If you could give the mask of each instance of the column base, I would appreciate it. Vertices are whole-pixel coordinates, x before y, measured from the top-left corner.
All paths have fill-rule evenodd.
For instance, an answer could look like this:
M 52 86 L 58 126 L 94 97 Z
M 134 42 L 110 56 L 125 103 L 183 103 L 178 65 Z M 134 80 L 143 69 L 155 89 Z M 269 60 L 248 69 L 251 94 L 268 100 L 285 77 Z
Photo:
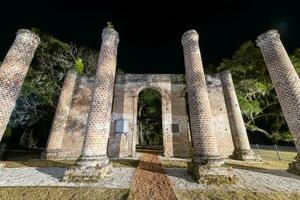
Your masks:
M 227 184 L 231 184 L 235 183 L 236 179 L 236 177 L 233 172 L 232 168 L 221 166 L 224 162 L 224 160 L 220 158 L 218 159 L 211 160 L 207 160 L 207 163 L 205 164 L 198 163 L 194 161 L 194 157 L 192 161 L 188 163 L 188 173 L 190 173 L 195 181 L 199 183 L 208 184 L 220 185 Z
M 51 150 L 44 150 L 46 151 L 42 152 L 41 157 L 41 159 L 52 160 L 59 160 L 60 158 L 61 149 L 55 149 Z
M 300 155 L 298 152 L 296 159 L 297 160 L 291 163 L 289 163 L 289 167 L 288 172 L 295 174 L 300 176 Z
M 112 165 L 107 157 L 100 156 L 95 157 L 81 157 L 77 162 L 77 166 L 70 168 L 66 171 L 64 176 L 62 180 L 66 182 L 97 182 L 112 173 Z
M 250 161 L 255 160 L 255 158 L 254 154 L 251 149 L 235 149 L 232 156 L 231 155 L 232 159 L 233 159 L 245 161 Z
M 4 168 L 5 168 L 6 163 L 1 161 L 0 162 L 0 170 Z

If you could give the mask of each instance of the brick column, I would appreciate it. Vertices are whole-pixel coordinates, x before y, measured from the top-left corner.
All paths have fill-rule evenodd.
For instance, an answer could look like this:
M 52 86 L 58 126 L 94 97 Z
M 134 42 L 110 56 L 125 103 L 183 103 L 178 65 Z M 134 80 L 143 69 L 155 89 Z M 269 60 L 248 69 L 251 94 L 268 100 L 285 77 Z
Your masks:
M 199 45 L 198 43 L 199 37 L 195 30 L 191 30 L 184 33 L 181 41 L 183 46 L 187 85 L 190 116 L 190 120 L 193 146 L 193 158 L 191 163 L 189 163 L 188 170 L 198 182 L 205 182 L 213 180 L 219 181 L 221 176 L 223 181 L 229 181 L 233 180 L 233 173 L 227 168 L 221 166 L 224 162 L 219 155 L 216 137 L 213 129 L 211 111 L 207 90 L 206 81 L 204 73 Z
M 235 91 L 234 86 L 231 75 L 229 70 L 224 70 L 226 71 L 221 72 L 221 76 L 222 84 L 228 116 L 234 147 L 233 158 L 240 160 L 254 160 L 254 156 L 249 144 L 249 142 L 247 134 L 242 115 L 239 105 L 237 97 Z
M 300 80 L 280 39 L 280 36 L 276 30 L 271 30 L 265 33 L 264 33 L 258 37 L 256 42 L 258 47 L 260 47 L 262 53 L 265 61 L 273 84 L 280 104 L 282 109 L 289 128 L 294 137 L 295 144 L 298 152 L 297 161 L 290 165 L 290 170 L 300 173 L 300 107 Z
M 198 41 L 199 37 L 196 31 L 192 30 L 184 33 L 182 37 L 182 43 L 184 51 L 185 68 L 186 72 L 186 77 L 188 92 L 188 96 L 190 115 L 190 119 L 193 143 L 193 161 L 200 164 L 215 163 L 219 164 L 221 160 L 219 155 L 216 137 L 213 129 L 211 112 L 207 90 L 206 81 L 202 64 L 201 56 Z
M 108 27 L 103 30 L 102 37 L 102 43 L 99 58 L 92 95 L 92 101 L 87 123 L 82 152 L 81 156 L 77 162 L 77 168 L 70 170 L 65 175 L 65 180 L 70 181 L 97 181 L 98 179 L 103 177 L 111 171 L 111 166 L 107 157 L 107 151 L 108 139 L 110 131 L 114 84 L 117 58 L 117 48 L 119 41 L 118 33 L 112 28 Z
M 38 45 L 39 45 L 40 41 L 39 37 L 35 34 L 28 30 L 22 29 L 17 32 L 16 37 L 4 60 L 0 69 L 0 132 L 0 142 L 4 133 L 10 117 L 15 105 L 24 80 Z
M 58 159 L 60 155 L 59 154 L 61 151 L 65 129 L 71 105 L 73 93 L 76 84 L 76 80 L 77 74 L 73 71 L 69 71 L 66 75 L 64 81 L 61 92 L 56 109 L 56 110 L 51 130 L 49 136 L 46 151 L 43 156 L 44 158 L 49 159 Z

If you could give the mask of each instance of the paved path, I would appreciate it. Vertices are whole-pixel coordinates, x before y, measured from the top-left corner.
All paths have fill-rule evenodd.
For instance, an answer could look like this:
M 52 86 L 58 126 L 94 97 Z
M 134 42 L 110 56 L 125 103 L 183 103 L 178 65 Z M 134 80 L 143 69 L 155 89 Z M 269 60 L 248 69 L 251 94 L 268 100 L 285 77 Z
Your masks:
M 82 187 L 90 187 L 113 188 L 130 188 L 131 183 L 136 169 L 134 168 L 113 168 L 112 175 L 108 177 L 106 177 L 102 180 L 97 183 L 71 183 L 61 182 L 61 178 L 62 178 L 67 168 L 60 168 L 52 167 L 46 168 L 24 167 L 21 168 L 5 168 L 0 170 L 0 187 L 9 186 L 59 186 Z
M 165 170 L 167 174 L 174 184 L 176 189 L 198 189 L 202 190 L 213 189 L 226 189 L 230 190 L 241 189 L 249 189 L 254 191 L 269 192 L 275 191 L 290 192 L 300 192 L 300 177 L 289 173 L 285 171 L 281 170 L 253 170 L 237 169 L 233 169 L 238 179 L 237 183 L 233 185 L 222 185 L 221 187 L 210 185 L 199 184 L 194 181 L 189 175 L 185 169 L 179 168 L 170 168 Z
M 122 167 L 118 168 L 113 168 L 113 172 L 111 176 L 105 178 L 97 183 L 66 183 L 60 181 L 66 169 L 62 168 L 49 167 L 45 168 L 26 167 L 14 168 L 8 168 L 0 169 L 0 187 L 11 186 L 59 186 L 82 187 L 120 188 L 129 188 L 132 184 L 131 191 L 132 198 L 138 199 L 138 194 L 140 194 L 144 191 L 147 195 L 151 196 L 155 193 L 168 196 L 160 197 L 166 199 L 174 199 L 175 197 L 172 188 L 177 189 L 198 189 L 203 190 L 216 188 L 220 189 L 220 187 L 202 184 L 198 184 L 187 174 L 187 170 L 182 168 L 175 168 L 163 169 L 159 159 L 157 156 L 149 154 L 145 154 L 142 156 L 137 170 L 134 168 L 126 168 Z M 256 170 L 234 169 L 234 173 L 238 176 L 239 180 L 235 185 L 223 185 L 221 189 L 235 190 L 236 189 L 250 189 L 254 191 L 271 192 L 271 191 L 294 192 L 300 192 L 300 177 L 281 170 Z
M 150 154 L 144 153 L 141 158 L 134 178 L 132 186 L 130 190 L 129 197 L 128 199 L 133 200 L 154 200 L 152 199 L 159 200 L 173 200 L 177 198 L 173 190 L 172 185 L 168 177 L 166 176 L 165 171 L 157 155 Z

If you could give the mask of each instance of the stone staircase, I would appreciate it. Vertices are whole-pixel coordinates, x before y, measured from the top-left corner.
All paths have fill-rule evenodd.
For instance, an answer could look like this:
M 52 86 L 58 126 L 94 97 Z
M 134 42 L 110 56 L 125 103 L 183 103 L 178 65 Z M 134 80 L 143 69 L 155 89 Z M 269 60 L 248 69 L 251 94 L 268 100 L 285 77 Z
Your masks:
M 159 145 L 136 145 L 136 152 L 145 153 L 149 153 L 157 155 L 163 155 L 163 146 Z

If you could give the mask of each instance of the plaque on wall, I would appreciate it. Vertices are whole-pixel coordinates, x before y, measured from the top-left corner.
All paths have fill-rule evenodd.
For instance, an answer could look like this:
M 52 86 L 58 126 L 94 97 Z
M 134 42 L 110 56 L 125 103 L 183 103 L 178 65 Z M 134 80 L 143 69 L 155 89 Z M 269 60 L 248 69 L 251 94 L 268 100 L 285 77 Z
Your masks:
M 172 132 L 175 133 L 179 133 L 179 124 L 172 124 Z
M 128 133 L 128 129 L 129 125 L 127 124 L 129 124 L 128 120 L 120 119 L 118 120 L 116 120 L 116 133 Z

